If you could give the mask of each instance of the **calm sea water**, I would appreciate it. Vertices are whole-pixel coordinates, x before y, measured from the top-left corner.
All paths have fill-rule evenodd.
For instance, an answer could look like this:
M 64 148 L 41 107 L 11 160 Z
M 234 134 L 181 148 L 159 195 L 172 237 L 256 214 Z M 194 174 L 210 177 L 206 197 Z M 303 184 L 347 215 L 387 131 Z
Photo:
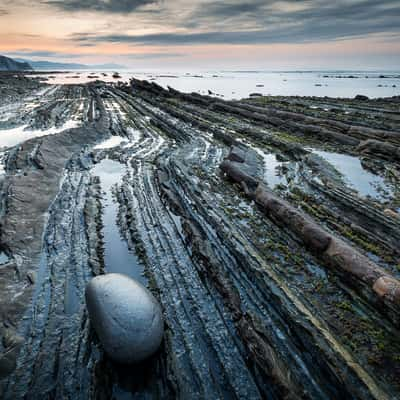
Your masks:
M 376 71 L 372 72 L 350 71 L 329 71 L 317 72 L 297 71 L 293 72 L 237 71 L 178 72 L 160 72 L 126 71 L 120 72 L 121 79 L 112 78 L 112 72 L 77 71 L 60 74 L 48 74 L 49 82 L 57 84 L 82 83 L 99 79 L 110 82 L 121 80 L 128 81 L 132 77 L 154 81 L 165 87 L 169 86 L 184 92 L 195 92 L 208 95 L 210 90 L 213 96 L 218 96 L 228 99 L 239 99 L 248 96 L 252 93 L 259 93 L 265 95 L 303 96 L 322 96 L 350 98 L 360 94 L 373 98 L 400 95 L 400 72 L 392 72 Z

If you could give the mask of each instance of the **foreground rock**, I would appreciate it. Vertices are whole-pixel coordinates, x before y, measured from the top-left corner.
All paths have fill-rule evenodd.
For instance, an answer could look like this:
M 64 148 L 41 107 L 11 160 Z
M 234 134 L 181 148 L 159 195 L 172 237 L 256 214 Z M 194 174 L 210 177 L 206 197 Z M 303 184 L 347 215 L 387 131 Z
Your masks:
M 314 220 L 285 201 L 268 189 L 251 174 L 251 169 L 246 162 L 246 150 L 243 146 L 240 158 L 237 148 L 232 148 L 228 156 L 220 165 L 220 169 L 233 181 L 240 184 L 247 195 L 253 199 L 270 218 L 280 225 L 289 228 L 303 244 L 317 255 L 325 259 L 329 265 L 344 273 L 347 279 L 355 278 L 369 287 L 379 298 L 387 303 L 388 307 L 394 309 L 394 320 L 398 321 L 398 306 L 400 302 L 400 282 L 356 249 L 328 232 L 317 224 Z M 234 159 L 240 161 L 230 161 Z
M 378 155 L 385 159 L 389 160 L 393 160 L 397 161 L 400 160 L 400 150 L 398 146 L 389 143 L 371 139 L 361 142 L 357 149 L 361 154 L 369 154 Z
M 159 348 L 163 334 L 163 321 L 161 308 L 157 301 L 149 291 L 140 284 L 126 276 L 119 274 L 108 274 L 94 278 L 88 285 L 86 291 L 86 301 L 89 312 L 90 319 L 108 355 L 117 362 L 124 363 L 130 363 L 139 362 L 149 357 Z
M 352 247 L 323 229 L 310 218 L 296 209 L 287 202 L 272 193 L 261 184 L 257 188 L 255 192 L 255 202 L 272 218 L 278 223 L 288 227 L 296 236 L 300 240 L 315 253 L 325 258 L 328 263 L 339 270 L 343 270 L 346 275 L 349 274 L 370 286 L 375 293 L 381 298 L 388 301 L 397 311 L 397 307 L 400 302 L 400 285 L 399 281 L 388 274 L 381 268 L 362 254 Z

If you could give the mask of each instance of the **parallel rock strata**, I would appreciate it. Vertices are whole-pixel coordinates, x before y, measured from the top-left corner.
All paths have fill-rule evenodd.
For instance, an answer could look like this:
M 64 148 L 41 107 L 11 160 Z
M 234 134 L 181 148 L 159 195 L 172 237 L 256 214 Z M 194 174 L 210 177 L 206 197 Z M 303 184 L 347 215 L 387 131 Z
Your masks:
M 1 76 L 0 90 L 6 100 L 0 107 L 0 134 L 23 126 L 36 136 L 6 149 L 0 156 L 6 170 L 1 179 L 1 228 L 0 303 L 0 392 L 2 398 L 108 398 L 201 399 L 205 398 L 292 399 L 393 399 L 400 396 L 400 344 L 398 318 L 399 248 L 400 169 L 394 148 L 399 144 L 399 99 L 342 99 L 290 97 L 261 97 L 227 102 L 215 97 L 183 93 L 152 83 L 133 79 L 130 84 L 44 85 L 21 77 Z M 161 351 L 140 365 L 121 368 L 105 354 L 90 324 L 84 301 L 85 286 L 93 277 L 113 269 L 104 249 L 113 244 L 104 233 L 111 222 L 118 224 L 119 233 L 111 241 L 126 244 L 137 261 L 127 269 L 143 268 L 148 288 L 160 303 L 166 323 Z M 107 158 L 115 169 L 96 177 L 94 166 Z M 105 207 L 114 207 L 113 220 L 108 222 Z M 43 128 L 52 134 L 40 137 Z

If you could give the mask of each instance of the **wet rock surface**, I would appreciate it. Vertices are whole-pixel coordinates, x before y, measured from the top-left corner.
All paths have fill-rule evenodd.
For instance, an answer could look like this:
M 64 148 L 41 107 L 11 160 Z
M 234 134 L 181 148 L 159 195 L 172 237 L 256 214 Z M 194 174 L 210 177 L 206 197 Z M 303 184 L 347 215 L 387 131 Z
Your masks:
M 396 399 L 400 394 L 399 280 L 400 200 L 400 168 L 396 151 L 400 138 L 399 98 L 373 99 L 339 99 L 308 97 L 258 97 L 233 101 L 164 89 L 155 83 L 133 80 L 128 84 L 47 85 L 26 76 L 13 76 L 1 74 L 0 138 L 23 134 L 23 140 L 2 145 L 1 203 L 0 270 L 0 392 L 2 398 L 151 399 L 261 399 Z M 92 278 L 116 269 L 108 252 L 113 243 L 123 244 L 133 256 L 127 272 L 140 277 L 161 306 L 165 322 L 162 346 L 154 355 L 139 364 L 121 367 L 104 350 L 100 335 L 91 326 L 85 302 L 85 288 Z M 113 165 L 119 174 L 100 174 L 103 165 Z M 117 227 L 109 237 L 110 215 Z

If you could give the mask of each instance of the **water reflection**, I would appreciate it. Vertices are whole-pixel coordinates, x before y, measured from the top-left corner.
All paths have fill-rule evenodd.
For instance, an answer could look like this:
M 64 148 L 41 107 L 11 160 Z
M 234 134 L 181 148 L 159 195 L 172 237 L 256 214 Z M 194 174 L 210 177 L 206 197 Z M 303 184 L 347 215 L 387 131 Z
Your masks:
M 117 224 L 118 212 L 118 205 L 112 194 L 112 189 L 115 184 L 121 183 L 125 170 L 124 166 L 120 163 L 109 159 L 104 159 L 92 169 L 93 175 L 99 176 L 102 190 L 105 194 L 103 201 L 103 231 L 105 251 L 104 255 L 106 272 L 111 273 L 121 273 L 131 277 L 146 286 L 148 281 L 143 275 L 144 268 L 139 261 L 136 255 L 129 250 L 127 243 L 121 236 L 119 228 Z
M 382 197 L 382 190 L 384 190 L 390 194 L 392 193 L 385 183 L 383 178 L 364 169 L 358 157 L 331 152 L 321 151 L 313 151 L 313 153 L 323 158 L 331 164 L 339 172 L 343 175 L 344 180 L 362 196 L 370 196 L 377 199 Z

